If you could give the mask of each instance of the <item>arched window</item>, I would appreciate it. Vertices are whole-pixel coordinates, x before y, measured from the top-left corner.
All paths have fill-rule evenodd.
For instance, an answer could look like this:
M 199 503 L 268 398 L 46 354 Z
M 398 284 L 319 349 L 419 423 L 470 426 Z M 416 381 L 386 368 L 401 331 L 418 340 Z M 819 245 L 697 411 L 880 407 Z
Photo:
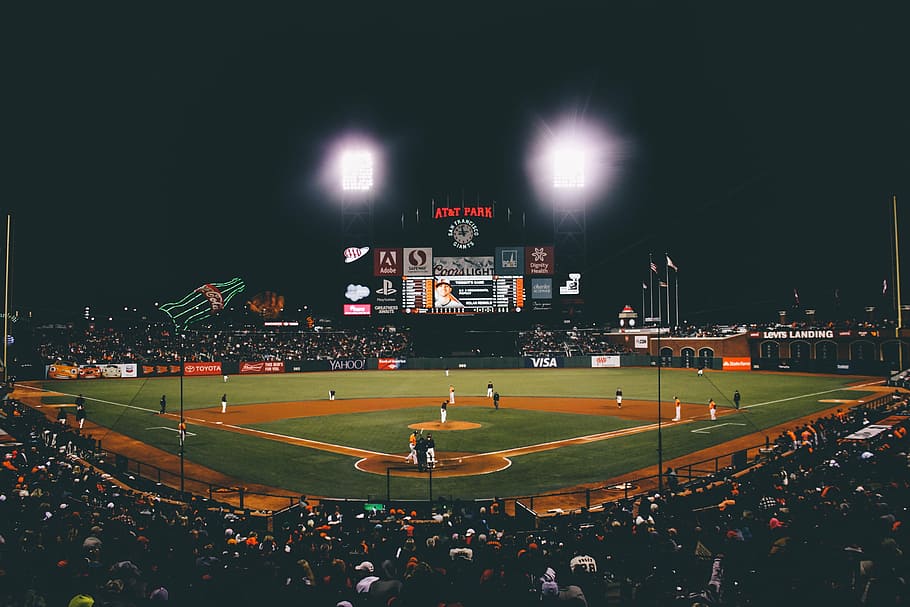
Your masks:
M 811 349 L 809 343 L 804 341 L 795 341 L 790 344 L 790 356 L 791 360 L 800 361 L 807 361 L 811 356 Z
M 850 344 L 850 359 L 858 361 L 872 361 L 876 360 L 874 343 L 867 341 L 857 341 Z
M 714 354 L 713 349 L 709 348 L 701 348 L 698 353 L 699 361 L 699 366 L 710 369 L 713 368 L 713 364 Z
M 837 346 L 835 342 L 831 341 L 820 341 L 816 343 L 816 359 L 824 361 L 833 362 L 837 360 Z
M 778 342 L 774 341 L 763 341 L 760 346 L 760 358 L 765 359 L 779 359 L 780 355 L 780 346 Z
M 680 354 L 683 368 L 691 368 L 696 366 L 695 357 L 695 350 L 690 347 L 686 347 L 681 350 Z

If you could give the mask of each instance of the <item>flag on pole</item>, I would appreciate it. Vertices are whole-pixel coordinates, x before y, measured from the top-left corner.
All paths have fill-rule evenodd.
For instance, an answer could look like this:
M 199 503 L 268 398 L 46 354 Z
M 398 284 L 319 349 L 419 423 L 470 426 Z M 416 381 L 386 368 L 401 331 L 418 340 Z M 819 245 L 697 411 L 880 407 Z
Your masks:
M 659 281 L 659 286 L 663 288 L 668 288 L 668 283 L 663 281 Z
M 648 285 L 643 280 L 642 284 L 642 288 L 645 290 L 648 289 Z
M 656 274 L 658 270 L 657 266 L 652 260 L 650 263 L 650 270 Z
M 883 296 L 887 294 L 888 285 L 887 283 L 887 279 L 884 279 L 882 285 L 882 294 Z
M 799 306 L 800 302 L 799 300 L 799 296 L 798 292 L 796 288 L 793 289 L 794 301 L 794 306 Z
M 676 266 L 668 255 L 666 255 L 666 262 L 668 267 L 673 269 L 674 271 L 678 271 L 678 267 Z
M 170 317 L 178 328 L 185 328 L 190 324 L 213 316 L 221 311 L 232 298 L 244 290 L 245 285 L 242 279 L 234 278 L 228 281 L 217 283 L 207 283 L 195 289 L 177 302 L 163 304 L 158 308 Z

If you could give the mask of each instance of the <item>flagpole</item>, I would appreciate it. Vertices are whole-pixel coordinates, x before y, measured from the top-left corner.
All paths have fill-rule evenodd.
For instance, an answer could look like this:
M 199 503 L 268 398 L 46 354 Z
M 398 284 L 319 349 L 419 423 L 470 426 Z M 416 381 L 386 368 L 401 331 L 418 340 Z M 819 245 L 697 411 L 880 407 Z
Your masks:
M 901 297 L 900 290 L 901 283 L 900 279 L 899 256 L 898 222 L 896 200 L 896 195 L 893 195 L 892 200 L 894 228 L 895 271 L 895 281 L 894 279 L 897 308 L 897 324 L 894 335 L 898 338 L 899 368 L 903 369 L 902 357 L 903 347 L 900 338 L 900 332 L 902 325 Z
M 4 305 L 3 332 L 3 378 L 5 384 L 9 379 L 8 366 L 8 339 L 9 301 L 9 281 L 10 249 L 11 215 L 7 214 L 5 270 Z
M 653 277 L 654 273 L 653 268 L 654 267 L 652 254 L 649 252 L 649 265 L 648 272 L 649 276 L 650 292 L 650 315 L 653 319 L 654 314 L 653 313 Z
M 669 265 L 667 265 L 666 270 L 666 278 L 667 290 L 666 294 L 667 302 L 667 323 L 669 329 L 671 322 L 671 317 L 669 285 Z
M 645 291 L 647 286 L 643 281 L 642 283 L 642 306 L 641 310 L 642 312 L 642 316 L 644 316 L 645 312 L 644 313 L 645 303 Z
M 678 330 L 680 326 L 679 319 L 678 291 L 678 268 L 675 272 L 675 295 L 676 317 L 676 326 Z

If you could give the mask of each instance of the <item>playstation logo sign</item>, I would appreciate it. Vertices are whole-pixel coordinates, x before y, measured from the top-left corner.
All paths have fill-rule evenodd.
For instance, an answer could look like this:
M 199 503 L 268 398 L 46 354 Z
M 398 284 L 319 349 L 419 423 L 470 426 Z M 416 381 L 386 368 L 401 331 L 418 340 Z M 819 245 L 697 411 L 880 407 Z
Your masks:
M 376 290 L 376 293 L 382 295 L 386 296 L 391 295 L 397 292 L 397 289 L 393 288 L 391 281 L 387 279 L 383 279 L 382 283 L 382 287 Z

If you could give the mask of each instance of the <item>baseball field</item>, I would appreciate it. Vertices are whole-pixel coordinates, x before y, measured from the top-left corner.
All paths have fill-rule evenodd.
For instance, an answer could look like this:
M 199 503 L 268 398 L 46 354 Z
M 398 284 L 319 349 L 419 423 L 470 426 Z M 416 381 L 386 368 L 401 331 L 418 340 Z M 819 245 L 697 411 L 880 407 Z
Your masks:
M 408 433 L 416 429 L 434 435 L 438 464 L 432 478 L 432 495 L 464 499 L 534 495 L 605 481 L 656 465 L 659 421 L 664 462 L 713 449 L 731 453 L 733 441 L 779 433 L 779 426 L 866 401 L 886 391 L 880 378 L 747 372 L 708 372 L 700 378 L 694 370 L 642 368 L 611 369 L 535 369 L 427 371 L 371 371 L 232 376 L 225 382 L 221 376 L 47 381 L 18 385 L 15 396 L 55 417 L 60 406 L 73 413 L 77 394 L 86 397 L 87 429 L 106 448 L 129 451 L 130 456 L 172 471 L 179 449 L 177 429 L 181 399 L 188 426 L 185 455 L 194 477 L 211 472 L 219 482 L 268 488 L 281 493 L 356 499 L 427 499 L 428 475 L 405 463 Z M 446 424 L 440 423 L 440 403 L 448 399 L 450 384 L 455 390 L 455 402 L 449 405 Z M 498 411 L 485 393 L 489 381 L 502 396 Z M 718 405 L 717 421 L 709 420 L 707 404 L 713 398 Z M 673 421 L 675 395 L 682 401 L 681 421 Z M 161 395 L 167 396 L 167 414 L 158 415 Z M 621 410 L 613 396 L 620 387 L 624 396 Z M 733 392 L 742 393 L 740 408 L 734 408 Z M 222 414 L 221 395 L 227 395 L 228 408 Z M 336 400 L 328 400 L 329 389 L 336 392 Z

